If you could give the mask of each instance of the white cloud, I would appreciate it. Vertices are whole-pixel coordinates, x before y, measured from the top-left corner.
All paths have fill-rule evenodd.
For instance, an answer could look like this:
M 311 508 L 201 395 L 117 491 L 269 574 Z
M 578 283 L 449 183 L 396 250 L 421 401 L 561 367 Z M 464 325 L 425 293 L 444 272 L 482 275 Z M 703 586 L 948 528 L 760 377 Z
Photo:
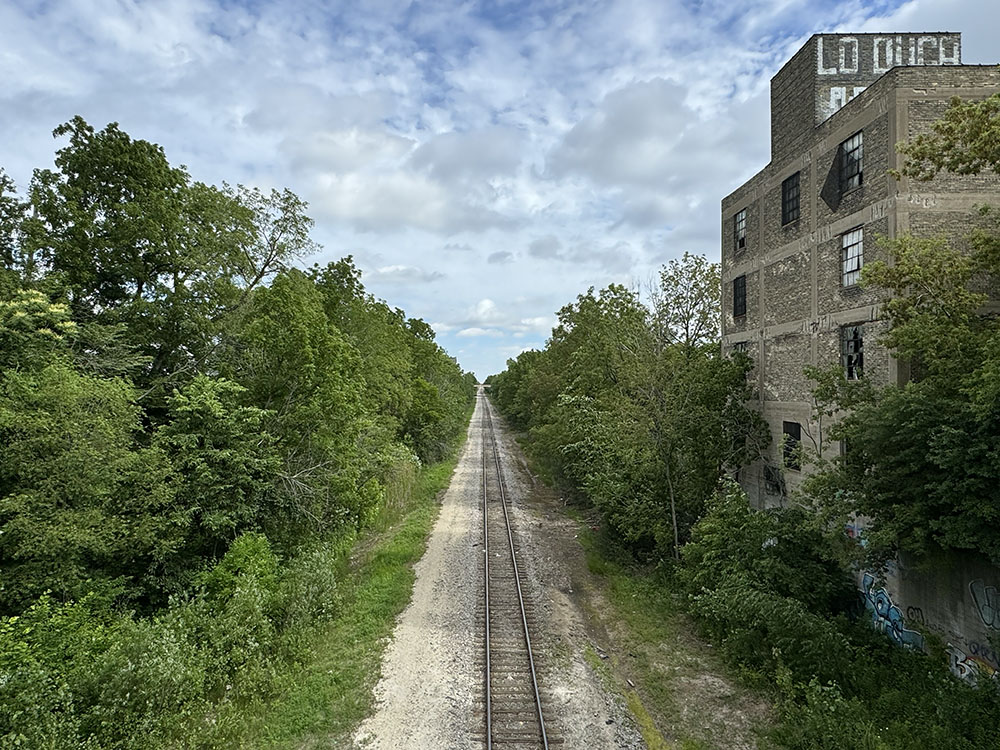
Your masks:
M 955 30 L 963 32 L 966 62 L 996 63 L 1000 4 L 978 0 L 887 0 L 875 11 L 863 0 L 751 0 L 736 4 L 719 0 L 622 0 L 614 3 L 545 0 L 518 5 L 447 0 L 431 5 L 389 0 L 358 4 L 263 0 L 251 4 L 171 0 L 52 0 L 44 3 L 0 3 L 0 141 L 5 146 L 0 163 L 24 189 L 34 168 L 52 165 L 52 128 L 80 113 L 97 128 L 116 120 L 131 136 L 162 143 L 172 164 L 186 164 L 196 179 L 290 188 L 308 201 L 324 251 L 307 260 L 321 263 L 354 252 L 369 289 L 414 316 L 432 320 L 443 344 L 463 348 L 462 361 L 485 377 L 526 344 L 541 345 L 558 309 L 587 288 L 646 277 L 657 265 L 688 250 L 718 257 L 718 201 L 768 162 L 768 79 L 810 33 L 827 30 Z
M 420 283 L 432 282 L 445 278 L 443 273 L 432 271 L 426 271 L 421 268 L 403 265 L 390 265 L 377 268 L 365 274 L 364 279 L 378 282 L 399 284 Z
M 497 329 L 491 329 L 476 327 L 468 327 L 457 332 L 456 336 L 461 338 L 478 337 L 504 337 L 504 332 Z
M 536 239 L 531 242 L 528 247 L 528 253 L 531 257 L 546 259 L 554 259 L 560 257 L 560 251 L 562 248 L 562 242 L 554 235 L 550 234 Z

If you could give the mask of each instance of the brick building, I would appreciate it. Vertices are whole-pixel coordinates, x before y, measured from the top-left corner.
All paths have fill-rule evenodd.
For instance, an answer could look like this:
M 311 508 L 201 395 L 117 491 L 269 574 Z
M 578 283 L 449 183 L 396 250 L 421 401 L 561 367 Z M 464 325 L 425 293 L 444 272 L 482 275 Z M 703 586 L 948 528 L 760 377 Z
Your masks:
M 893 179 L 887 171 L 900 166 L 894 145 L 924 131 L 943 114 L 952 96 L 983 98 L 1000 90 L 1000 70 L 995 66 L 962 65 L 959 33 L 923 33 L 919 34 L 819 34 L 812 37 L 771 80 L 771 163 L 722 201 L 723 346 L 726 351 L 745 350 L 755 362 L 758 403 L 774 438 L 767 457 L 740 471 L 740 482 L 757 508 L 779 504 L 804 476 L 787 447 L 801 442 L 804 449 L 832 457 L 840 451 L 814 413 L 810 381 L 802 374 L 803 366 L 840 362 L 849 378 L 867 377 L 879 383 L 906 381 L 907 371 L 877 342 L 886 325 L 880 319 L 880 295 L 857 285 L 861 265 L 882 256 L 875 239 L 903 234 L 964 236 L 974 205 L 1000 202 L 1000 179 L 992 173 L 972 177 L 943 174 L 927 183 Z

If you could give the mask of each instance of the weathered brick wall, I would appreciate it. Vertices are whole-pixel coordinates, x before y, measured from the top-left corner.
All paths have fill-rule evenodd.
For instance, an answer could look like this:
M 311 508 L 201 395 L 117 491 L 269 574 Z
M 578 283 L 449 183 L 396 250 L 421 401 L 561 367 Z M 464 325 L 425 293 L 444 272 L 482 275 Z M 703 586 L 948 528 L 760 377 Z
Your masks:
M 842 281 L 842 238 L 839 232 L 817 246 L 816 254 L 817 258 L 817 307 L 822 315 L 838 314 L 853 309 L 876 306 L 882 301 L 884 294 L 876 290 L 863 288 L 859 285 L 844 287 Z M 878 236 L 887 236 L 889 231 L 889 218 L 885 217 L 877 220 L 861 223 L 864 231 L 864 262 L 869 263 L 878 259 L 886 260 L 886 251 L 877 245 Z
M 761 317 L 764 326 L 774 326 L 783 322 L 803 320 L 810 317 L 812 297 L 811 290 L 811 260 L 809 250 L 801 249 L 764 267 L 762 273 L 766 298 Z
M 763 205 L 761 209 L 763 220 L 763 248 L 766 252 L 771 253 L 793 241 L 801 238 L 809 234 L 811 218 L 811 205 L 809 197 L 816 187 L 812 181 L 809 158 L 801 157 L 790 162 L 779 171 L 772 171 L 769 176 L 767 187 L 763 195 Z M 791 176 L 796 172 L 800 173 L 800 218 L 787 224 L 782 225 L 782 184 L 785 179 Z
M 832 365 L 840 362 L 841 325 L 864 323 L 865 376 L 877 383 L 902 382 L 906 374 L 879 342 L 887 324 L 878 318 L 885 293 L 842 284 L 842 234 L 856 227 L 864 227 L 864 259 L 867 264 L 886 255 L 876 242 L 879 236 L 893 237 L 905 231 L 957 237 L 968 230 L 972 205 L 1000 195 L 1000 178 L 991 173 L 973 179 L 942 176 L 928 183 L 898 182 L 887 174 L 899 165 L 895 142 L 927 129 L 942 114 L 954 93 L 981 97 L 1000 88 L 1000 72 L 989 66 L 952 66 L 959 49 L 956 35 L 826 35 L 812 38 L 772 81 L 772 162 L 722 202 L 723 330 L 724 351 L 741 342 L 757 363 L 758 405 L 775 439 L 763 460 L 741 470 L 740 480 L 757 508 L 788 501 L 786 496 L 765 491 L 763 465 L 781 466 L 782 421 L 800 422 L 808 446 L 823 444 L 827 459 L 839 449 L 824 436 L 831 420 L 824 422 L 822 436 L 812 414 L 811 382 L 803 374 L 804 365 Z M 864 178 L 862 186 L 841 194 L 837 158 L 839 145 L 859 130 L 864 136 Z M 782 226 L 781 182 L 800 170 L 800 217 Z M 828 117 L 822 107 L 834 85 L 846 85 L 867 75 L 867 88 Z M 879 78 L 871 73 L 885 64 L 889 48 L 894 61 L 913 56 L 921 43 L 928 67 L 895 68 Z M 732 279 L 743 273 L 747 279 L 747 315 L 735 320 L 732 315 Z M 734 253 L 732 220 L 737 211 L 747 208 L 747 249 Z M 785 487 L 792 492 L 809 470 L 783 470 Z M 848 51 L 841 62 L 840 49 L 858 51 L 858 72 Z
M 813 89 L 815 81 L 815 37 L 813 37 L 786 63 L 772 79 L 770 84 L 771 102 L 771 151 L 772 161 L 776 161 L 793 151 L 808 137 L 813 124 Z M 790 123 L 796 124 L 789 128 Z
M 788 155 L 798 153 L 813 136 L 813 128 L 830 117 L 895 66 L 952 66 L 961 64 L 961 36 L 951 31 L 914 34 L 815 34 L 781 69 L 771 80 L 771 123 L 772 160 L 781 161 Z
M 811 362 L 811 334 L 803 332 L 793 332 L 771 336 L 764 340 L 764 401 L 784 402 L 803 401 L 804 395 L 800 386 L 804 378 L 802 371 L 803 367 Z

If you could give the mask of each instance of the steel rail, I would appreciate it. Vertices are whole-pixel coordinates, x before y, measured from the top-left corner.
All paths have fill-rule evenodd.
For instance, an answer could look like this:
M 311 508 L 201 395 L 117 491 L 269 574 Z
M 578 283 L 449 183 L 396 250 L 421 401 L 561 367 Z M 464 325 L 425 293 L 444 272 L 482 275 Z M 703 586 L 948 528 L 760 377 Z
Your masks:
M 490 609 L 489 570 L 488 510 L 487 497 L 487 458 L 485 429 L 483 430 L 482 442 L 483 513 L 484 523 L 483 527 L 484 553 L 485 625 L 485 663 L 486 667 L 485 678 L 486 732 L 487 749 L 492 750 L 491 681 Z M 485 396 L 481 395 L 484 412 L 488 413 L 488 408 Z M 492 421 L 489 427 L 492 431 Z
M 515 551 L 511 525 L 509 516 L 499 453 L 490 406 L 484 395 L 484 406 L 489 425 L 489 429 L 497 475 L 500 498 L 505 522 L 520 609 L 521 619 L 525 643 L 529 664 L 542 742 L 545 750 L 549 748 L 543 715 L 532 649 Z M 492 746 L 488 733 L 488 747 Z M 484 462 L 485 460 L 485 440 L 484 442 Z

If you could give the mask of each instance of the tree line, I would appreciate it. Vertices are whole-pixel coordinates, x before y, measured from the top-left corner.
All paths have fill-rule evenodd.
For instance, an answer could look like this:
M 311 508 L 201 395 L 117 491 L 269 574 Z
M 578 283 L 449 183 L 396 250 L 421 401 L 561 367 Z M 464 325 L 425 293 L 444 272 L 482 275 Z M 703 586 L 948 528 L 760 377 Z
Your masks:
M 200 184 L 150 142 L 133 139 L 113 123 L 98 131 L 78 116 L 53 132 L 63 142 L 52 169 L 36 169 L 24 196 L 0 170 L 0 622 L 0 737 L 4 746 L 162 747 L 184 721 L 204 721 L 212 705 L 235 691 L 258 696 L 287 634 L 336 608 L 336 552 L 396 497 L 418 466 L 440 460 L 464 427 L 474 398 L 475 380 L 436 344 L 431 327 L 367 293 L 351 257 L 303 270 L 295 264 L 315 250 L 306 204 L 290 191 Z

